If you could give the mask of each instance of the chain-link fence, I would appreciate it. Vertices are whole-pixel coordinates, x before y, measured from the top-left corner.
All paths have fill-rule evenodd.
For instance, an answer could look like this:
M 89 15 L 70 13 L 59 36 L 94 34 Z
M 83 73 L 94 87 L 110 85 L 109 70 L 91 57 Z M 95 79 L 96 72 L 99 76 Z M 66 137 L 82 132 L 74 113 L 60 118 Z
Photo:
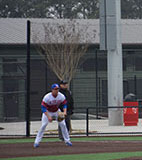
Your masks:
M 3 131 L 4 131 L 4 135 L 25 135 L 26 131 L 26 123 L 25 118 L 26 112 L 25 108 L 26 104 L 26 56 L 17 56 L 13 55 L 11 56 L 1 55 L 1 60 L 0 67 L 1 65 L 0 88 L 0 93 L 1 97 L 0 106 L 1 104 L 0 111 L 1 109 L 0 116 L 1 123 L 0 127 L 1 131 L 0 130 L 0 135 L 3 135 Z M 23 122 L 23 125 L 20 127 L 23 127 L 24 131 L 17 127 L 20 126 L 20 122 Z
M 2 47 L 2 51 L 0 54 L 0 136 L 13 135 L 21 135 L 25 136 L 29 133 L 31 135 L 36 135 L 41 123 L 41 109 L 40 107 L 42 98 L 50 89 L 51 84 L 55 83 L 59 83 L 59 80 L 53 71 L 41 56 L 34 44 L 29 42 L 29 49 L 25 44 L 12 46 Z M 90 45 L 86 53 L 80 60 L 74 76 L 71 81 L 70 86 L 74 100 L 74 113 L 72 117 L 72 134 L 88 134 L 121 133 L 122 129 L 124 134 L 126 132 L 135 133 L 141 133 L 141 116 L 142 92 L 141 88 L 142 74 L 141 59 L 142 61 L 142 50 L 136 48 L 130 49 L 123 48 L 123 75 L 124 97 L 129 93 L 134 93 L 139 104 L 139 122 L 137 126 L 130 127 L 120 126 L 114 126 L 112 127 L 108 125 L 108 116 L 107 93 L 107 54 L 104 52 L 100 52 L 97 45 Z M 57 135 L 57 124 L 54 120 L 47 128 L 45 135 Z M 29 53 L 31 57 L 27 57 Z M 27 103 L 28 97 L 29 99 L 29 103 Z M 30 69 L 30 74 L 27 73 Z M 55 53 L 56 56 L 59 53 Z M 29 61 L 31 65 L 28 65 Z M 30 90 L 28 91 L 28 86 Z M 31 26 L 32 29 L 33 24 Z

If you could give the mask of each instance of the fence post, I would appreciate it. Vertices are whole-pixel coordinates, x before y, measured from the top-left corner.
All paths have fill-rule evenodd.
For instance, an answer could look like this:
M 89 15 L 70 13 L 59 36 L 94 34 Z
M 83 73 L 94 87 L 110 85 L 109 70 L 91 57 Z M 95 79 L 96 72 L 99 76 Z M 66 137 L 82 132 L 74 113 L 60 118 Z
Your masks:
M 90 135 L 89 134 L 89 108 L 87 108 L 86 111 L 86 136 Z
M 98 119 L 98 51 L 96 50 L 95 58 L 96 60 L 95 66 L 96 70 L 96 119 Z
M 29 137 L 30 135 L 30 22 L 28 19 L 27 24 L 27 80 L 26 85 L 27 89 L 26 104 L 26 136 Z
M 137 97 L 137 78 L 135 74 L 134 79 L 134 92 Z

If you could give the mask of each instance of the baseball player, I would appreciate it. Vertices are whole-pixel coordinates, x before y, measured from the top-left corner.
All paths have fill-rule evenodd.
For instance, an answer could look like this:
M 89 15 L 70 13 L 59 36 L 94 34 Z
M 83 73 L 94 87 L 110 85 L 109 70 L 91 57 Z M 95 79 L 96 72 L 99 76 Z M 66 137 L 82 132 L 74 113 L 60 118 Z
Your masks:
M 66 101 L 65 96 L 61 93 L 59 91 L 59 86 L 58 84 L 54 84 L 51 86 L 52 92 L 49 93 L 45 95 L 42 101 L 41 105 L 41 109 L 43 114 L 42 115 L 42 124 L 40 129 L 39 130 L 34 143 L 34 148 L 39 147 L 39 144 L 43 136 L 44 132 L 45 129 L 48 124 L 48 123 L 52 122 L 54 116 L 55 117 L 57 121 L 58 116 L 58 112 L 61 110 L 57 107 L 61 104 L 63 104 L 63 109 L 64 115 L 66 115 L 67 109 Z M 71 144 L 70 139 L 68 131 L 66 127 L 65 120 L 62 120 L 64 121 L 58 122 L 61 129 L 65 144 L 68 146 L 72 146 L 72 142 Z

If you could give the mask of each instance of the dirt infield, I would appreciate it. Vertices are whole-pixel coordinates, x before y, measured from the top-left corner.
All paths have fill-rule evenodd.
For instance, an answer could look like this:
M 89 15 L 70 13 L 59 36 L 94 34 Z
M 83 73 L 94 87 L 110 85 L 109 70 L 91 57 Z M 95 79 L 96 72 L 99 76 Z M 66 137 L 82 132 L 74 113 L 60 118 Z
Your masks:
M 90 142 L 73 142 L 73 146 L 67 146 L 63 143 L 65 142 L 55 142 L 41 143 L 39 148 L 33 148 L 33 143 L 26 143 L 6 144 L 1 144 L 0 147 L 0 158 L 8 158 L 21 157 L 40 156 L 57 155 L 78 154 L 93 153 L 97 153 L 116 152 L 127 152 L 142 151 L 142 145 L 141 141 L 94 141 Z

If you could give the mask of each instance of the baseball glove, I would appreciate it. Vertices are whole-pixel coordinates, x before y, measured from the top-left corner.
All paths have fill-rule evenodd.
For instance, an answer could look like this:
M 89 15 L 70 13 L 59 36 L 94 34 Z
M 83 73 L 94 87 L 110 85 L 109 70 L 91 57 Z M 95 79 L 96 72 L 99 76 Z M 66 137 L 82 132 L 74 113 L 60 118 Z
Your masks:
M 65 119 L 65 116 L 63 112 L 58 112 L 58 119 L 57 117 L 58 122 L 60 122 Z

